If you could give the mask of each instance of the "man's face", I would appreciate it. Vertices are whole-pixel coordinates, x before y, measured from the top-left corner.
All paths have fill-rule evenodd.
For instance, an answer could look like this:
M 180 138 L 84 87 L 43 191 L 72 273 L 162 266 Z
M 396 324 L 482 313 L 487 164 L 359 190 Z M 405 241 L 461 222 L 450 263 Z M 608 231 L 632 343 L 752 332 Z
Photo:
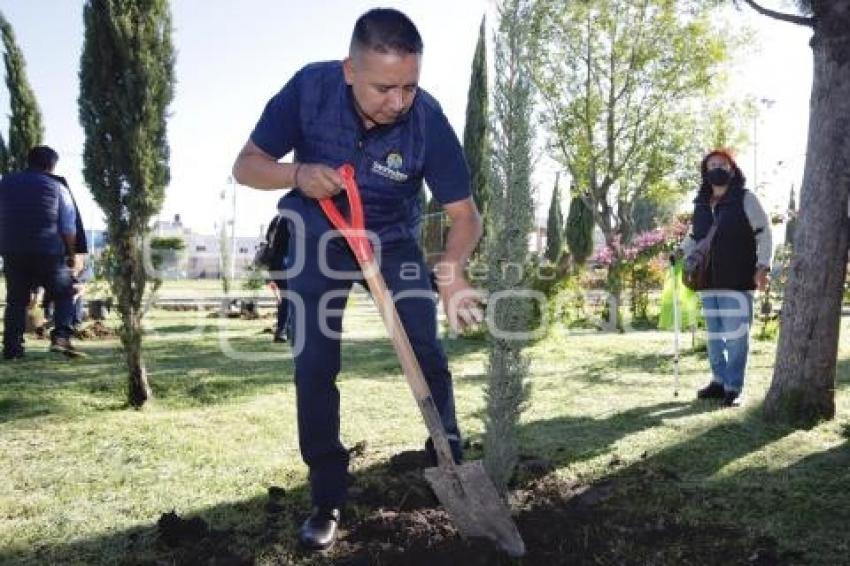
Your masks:
M 383 53 L 367 49 L 360 49 L 344 61 L 345 82 L 351 86 L 360 113 L 367 127 L 392 123 L 409 110 L 414 100 L 418 85 L 421 62 L 421 54 Z

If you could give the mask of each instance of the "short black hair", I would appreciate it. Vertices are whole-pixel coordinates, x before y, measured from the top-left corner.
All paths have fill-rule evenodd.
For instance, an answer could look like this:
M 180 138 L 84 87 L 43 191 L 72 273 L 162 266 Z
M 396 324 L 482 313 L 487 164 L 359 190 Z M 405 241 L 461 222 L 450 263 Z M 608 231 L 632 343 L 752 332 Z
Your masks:
M 416 27 L 408 17 L 398 10 L 386 8 L 376 8 L 369 11 L 360 16 L 355 24 L 350 45 L 350 54 L 357 49 L 367 49 L 383 53 L 420 54 L 424 51 L 422 39 Z
M 52 172 L 59 158 L 58 153 L 48 146 L 44 145 L 32 147 L 27 156 L 27 161 L 29 168 L 47 172 Z

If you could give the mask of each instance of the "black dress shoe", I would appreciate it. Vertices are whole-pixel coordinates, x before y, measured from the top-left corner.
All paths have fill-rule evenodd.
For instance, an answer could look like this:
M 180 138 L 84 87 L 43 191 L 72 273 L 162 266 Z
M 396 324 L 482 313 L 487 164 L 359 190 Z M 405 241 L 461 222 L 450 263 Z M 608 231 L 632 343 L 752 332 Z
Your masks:
M 724 388 L 722 384 L 712 381 L 709 385 L 697 391 L 697 399 L 723 399 L 725 394 Z
M 741 404 L 741 399 L 740 392 L 736 391 L 725 391 L 723 399 L 721 403 L 722 407 L 739 407 Z
M 310 516 L 304 523 L 298 533 L 298 539 L 301 545 L 306 548 L 312 550 L 323 550 L 329 548 L 334 542 L 337 535 L 338 525 L 340 518 L 340 510 L 337 508 L 330 508 L 316 507 Z
M 280 333 L 276 333 L 273 338 L 273 342 L 278 343 L 286 343 L 288 340 L 287 334 L 284 332 Z

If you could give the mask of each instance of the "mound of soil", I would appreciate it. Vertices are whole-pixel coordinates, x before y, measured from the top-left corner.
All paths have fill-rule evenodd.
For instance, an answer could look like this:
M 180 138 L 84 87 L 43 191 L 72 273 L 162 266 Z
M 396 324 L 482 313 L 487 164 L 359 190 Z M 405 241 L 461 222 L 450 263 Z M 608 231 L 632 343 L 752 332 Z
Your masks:
M 118 337 L 116 330 L 106 325 L 101 321 L 94 321 L 93 323 L 81 328 L 75 332 L 75 338 L 82 340 L 100 340 Z
M 689 525 L 672 512 L 640 517 L 617 509 L 609 504 L 619 487 L 611 482 L 583 486 L 547 477 L 512 493 L 514 517 L 528 550 L 521 563 L 554 565 L 563 564 L 781 564 L 772 541 L 752 542 L 744 531 L 720 525 Z M 422 498 L 420 507 L 389 509 L 382 507 L 347 525 L 348 529 L 327 556 L 335 563 L 351 565 L 367 564 L 408 565 L 461 564 L 465 566 L 516 564 L 487 540 L 463 540 L 446 513 L 434 502 L 428 506 Z M 415 472 L 404 472 L 408 480 L 415 480 Z M 388 487 L 391 494 L 398 487 L 391 481 Z M 373 496 L 368 503 L 377 503 L 381 498 Z
M 239 566 L 253 564 L 253 557 L 238 553 L 232 550 L 233 533 L 229 531 L 222 531 L 211 529 L 207 523 L 199 517 L 188 519 L 181 518 L 173 511 L 162 515 L 157 523 L 159 539 L 169 550 L 172 555 L 173 564 L 201 564 Z
M 119 335 L 115 329 L 106 325 L 101 321 L 95 321 L 75 330 L 73 336 L 75 339 L 88 341 L 95 340 L 101 340 L 115 338 Z M 50 328 L 44 325 L 37 327 L 34 331 L 35 337 L 40 340 L 46 340 L 50 338 Z
M 774 540 L 754 539 L 744 531 L 725 525 L 690 525 L 673 510 L 650 514 L 635 514 L 619 503 L 625 497 L 632 497 L 644 478 L 600 482 L 590 485 L 564 481 L 550 474 L 554 467 L 549 460 L 532 456 L 522 456 L 513 479 L 510 498 L 515 520 L 528 549 L 523 564 L 758 564 L 763 566 L 784 563 L 776 553 Z M 325 555 L 335 564 L 358 565 L 363 564 L 410 565 L 461 564 L 465 566 L 516 564 L 487 540 L 463 540 L 425 481 L 422 470 L 428 464 L 423 451 L 409 451 L 392 457 L 386 470 L 359 478 L 351 488 L 351 508 L 343 521 L 344 531 L 334 547 Z M 651 473 L 656 481 L 677 481 L 675 474 Z
M 306 512 L 302 500 L 294 500 L 283 488 L 271 487 L 265 509 L 267 519 L 262 532 L 249 533 L 254 544 L 247 544 L 232 532 L 211 530 L 201 519 L 182 520 L 173 513 L 163 515 L 159 523 L 160 540 L 169 550 L 173 563 L 214 564 L 240 564 L 255 560 L 245 552 L 261 553 L 263 560 L 283 564 L 305 561 L 311 564 L 371 565 L 420 565 L 457 564 L 468 566 L 513 564 L 546 565 L 623 564 L 627 565 L 734 564 L 777 565 L 787 563 L 789 558 L 777 553 L 775 540 L 756 537 L 734 526 L 715 524 L 691 524 L 673 509 L 628 504 L 637 497 L 647 497 L 646 482 L 678 482 L 677 476 L 639 465 L 630 474 L 590 485 L 565 481 L 551 474 L 552 462 L 531 456 L 521 458 L 510 495 L 514 518 L 529 552 L 521 561 L 513 561 L 486 540 L 463 540 L 421 474 L 427 463 L 424 451 L 408 451 L 393 456 L 387 464 L 351 478 L 350 503 L 344 513 L 339 539 L 331 549 L 318 555 L 294 549 L 294 541 L 282 541 L 282 521 L 296 526 Z M 360 457 L 367 449 L 365 443 L 352 449 L 352 458 Z
M 186 312 L 190 312 L 197 311 L 201 310 L 201 306 L 196 304 L 159 304 L 155 306 L 160 309 L 165 311 Z

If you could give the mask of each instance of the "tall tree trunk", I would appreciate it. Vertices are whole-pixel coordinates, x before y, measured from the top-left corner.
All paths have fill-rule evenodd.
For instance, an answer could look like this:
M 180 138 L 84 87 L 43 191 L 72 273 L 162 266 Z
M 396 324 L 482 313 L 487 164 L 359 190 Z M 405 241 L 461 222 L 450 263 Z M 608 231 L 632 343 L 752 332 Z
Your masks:
M 836 364 L 843 285 L 846 277 L 848 246 L 848 192 L 850 188 L 850 56 L 850 12 L 842 22 L 832 21 L 816 31 L 812 44 L 814 55 L 814 71 L 807 155 L 792 261 L 782 311 L 782 324 L 773 380 L 764 404 L 765 418 L 810 425 L 820 419 L 832 419 L 835 412 L 834 397 Z
M 142 321 L 144 314 L 142 300 L 146 285 L 146 276 L 140 247 L 137 243 L 142 237 L 130 235 L 128 232 L 120 232 L 120 237 L 114 248 L 120 267 L 119 277 L 113 283 L 113 288 L 118 298 L 118 308 L 122 323 L 120 334 L 128 370 L 128 402 L 132 407 L 139 408 L 152 397 L 152 391 L 148 382 L 147 375 L 142 355 Z
M 136 408 L 142 407 L 146 401 L 152 398 L 152 392 L 148 380 L 146 370 L 142 356 L 142 337 L 141 318 L 134 313 L 130 317 L 133 321 L 130 328 L 125 329 L 122 333 L 122 341 L 129 373 L 128 390 L 128 398 L 130 405 Z
M 606 278 L 606 290 L 608 294 L 608 317 L 605 323 L 605 330 L 612 331 L 624 332 L 623 320 L 621 315 L 621 311 L 623 287 L 623 269 L 624 271 L 623 259 L 620 254 L 619 250 L 615 250 L 613 258 L 608 268 L 608 272 Z
M 607 307 L 607 317 L 603 326 L 606 331 L 615 331 L 624 332 L 623 320 L 621 314 L 623 286 L 624 264 L 623 247 L 619 229 L 615 227 L 611 208 L 606 206 L 601 217 L 601 223 L 597 218 L 597 223 L 602 231 L 606 244 L 612 255 L 607 271 L 605 284 Z

